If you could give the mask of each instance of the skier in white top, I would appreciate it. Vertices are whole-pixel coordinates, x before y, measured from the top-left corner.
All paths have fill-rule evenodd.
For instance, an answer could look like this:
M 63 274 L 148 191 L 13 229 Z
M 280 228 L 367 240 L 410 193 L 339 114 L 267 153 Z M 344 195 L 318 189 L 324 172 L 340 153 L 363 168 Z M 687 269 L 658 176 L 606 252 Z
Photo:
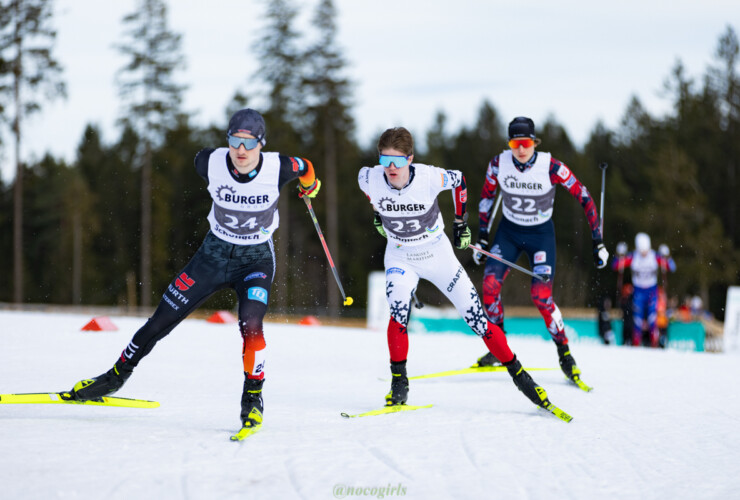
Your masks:
M 471 239 L 470 231 L 465 221 L 467 196 L 464 177 L 461 172 L 413 162 L 413 137 L 407 129 L 400 127 L 386 130 L 378 141 L 379 165 L 361 168 L 358 179 L 361 190 L 366 194 L 375 212 L 375 225 L 379 233 L 387 239 L 384 261 L 386 277 L 386 294 L 391 313 L 387 333 L 392 379 L 390 392 L 386 396 L 386 406 L 403 405 L 407 401 L 409 385 L 406 369 L 409 341 L 407 330 L 411 301 L 420 278 L 428 280 L 446 295 L 472 330 L 483 339 L 486 346 L 507 368 L 519 390 L 536 405 L 546 408 L 550 405 L 546 392 L 534 382 L 511 351 L 502 330 L 488 320 L 481 304 L 475 287 L 455 255 L 451 244 L 444 232 L 444 223 L 437 201 L 438 194 L 445 190 L 452 190 L 455 207 L 453 226 L 454 245 L 459 249 L 467 249 Z

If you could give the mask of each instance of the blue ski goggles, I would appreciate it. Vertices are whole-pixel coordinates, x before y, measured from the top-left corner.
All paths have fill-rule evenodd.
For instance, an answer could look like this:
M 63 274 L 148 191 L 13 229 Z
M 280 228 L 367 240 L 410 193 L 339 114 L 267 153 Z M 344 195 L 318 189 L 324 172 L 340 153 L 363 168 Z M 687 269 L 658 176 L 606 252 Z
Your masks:
M 228 135 L 228 144 L 235 149 L 239 149 L 242 144 L 246 150 L 251 150 L 257 147 L 259 140 L 255 138 L 242 138 Z
M 382 155 L 379 155 L 379 163 L 384 167 L 388 168 L 393 164 L 397 168 L 402 168 L 407 166 L 409 157 L 411 156 Z

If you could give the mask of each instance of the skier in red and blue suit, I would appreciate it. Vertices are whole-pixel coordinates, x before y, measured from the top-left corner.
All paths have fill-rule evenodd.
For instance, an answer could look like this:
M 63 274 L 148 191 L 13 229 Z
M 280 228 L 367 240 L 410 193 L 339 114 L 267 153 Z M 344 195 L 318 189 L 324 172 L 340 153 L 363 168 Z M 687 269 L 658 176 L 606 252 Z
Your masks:
M 534 151 L 541 141 L 536 137 L 534 122 L 530 118 L 517 117 L 509 125 L 509 149 L 494 157 L 489 163 L 479 205 L 479 246 L 487 250 L 489 241 L 488 229 L 497 192 L 501 192 L 502 218 L 492 243 L 491 253 L 514 263 L 523 251 L 527 254 L 534 273 L 547 278 L 545 282 L 533 277 L 530 296 L 543 318 L 557 349 L 561 368 L 568 378 L 574 381 L 580 378 L 580 371 L 571 355 L 561 313 L 551 296 L 556 259 L 555 231 L 552 216 L 556 185 L 562 185 L 582 206 L 591 230 L 594 257 L 597 268 L 605 268 L 608 258 L 608 252 L 603 244 L 599 218 L 595 204 L 588 190 L 564 163 L 556 159 L 549 153 Z M 490 259 L 485 264 L 483 287 L 484 306 L 491 321 L 503 329 L 504 313 L 501 298 L 501 288 L 510 268 L 498 260 Z M 475 366 L 489 366 L 500 362 L 489 353 L 479 359 Z M 486 256 L 474 251 L 474 260 L 478 265 L 486 260 Z

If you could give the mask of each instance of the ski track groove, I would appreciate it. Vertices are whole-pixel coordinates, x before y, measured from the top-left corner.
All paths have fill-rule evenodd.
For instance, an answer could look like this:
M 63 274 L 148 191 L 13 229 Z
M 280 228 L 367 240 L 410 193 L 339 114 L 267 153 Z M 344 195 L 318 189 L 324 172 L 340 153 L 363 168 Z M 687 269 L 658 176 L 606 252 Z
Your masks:
M 394 460 L 379 449 L 374 446 L 369 446 L 363 443 L 363 445 L 368 451 L 371 455 L 384 465 L 393 471 L 401 475 L 410 481 L 413 477 L 407 474 L 396 464 Z
M 304 500 L 309 500 L 301 491 L 300 485 L 298 479 L 295 474 L 294 468 L 289 464 L 294 460 L 285 460 L 284 463 L 290 484 L 296 493 L 300 498 Z
M 476 470 L 480 470 L 480 469 L 474 458 L 474 456 L 467 443 L 467 441 L 465 438 L 465 433 L 464 429 L 460 429 L 460 436 L 461 446 L 466 457 L 471 464 Z

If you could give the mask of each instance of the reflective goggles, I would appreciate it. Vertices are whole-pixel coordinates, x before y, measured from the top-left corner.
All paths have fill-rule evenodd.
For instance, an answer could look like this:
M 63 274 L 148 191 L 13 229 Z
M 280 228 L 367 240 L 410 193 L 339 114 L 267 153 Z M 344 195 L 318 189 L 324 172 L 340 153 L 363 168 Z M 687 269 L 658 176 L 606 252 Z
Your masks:
M 530 138 L 517 138 L 509 140 L 508 144 L 511 149 L 516 149 L 520 147 L 529 148 L 535 145 L 535 141 Z
M 257 147 L 259 140 L 255 138 L 242 138 L 228 135 L 228 145 L 237 150 L 242 144 L 246 150 L 251 150 Z
M 383 155 L 382 155 L 379 155 L 379 163 L 384 167 L 388 168 L 393 164 L 397 168 L 402 168 L 406 166 L 410 157 L 410 156 Z

